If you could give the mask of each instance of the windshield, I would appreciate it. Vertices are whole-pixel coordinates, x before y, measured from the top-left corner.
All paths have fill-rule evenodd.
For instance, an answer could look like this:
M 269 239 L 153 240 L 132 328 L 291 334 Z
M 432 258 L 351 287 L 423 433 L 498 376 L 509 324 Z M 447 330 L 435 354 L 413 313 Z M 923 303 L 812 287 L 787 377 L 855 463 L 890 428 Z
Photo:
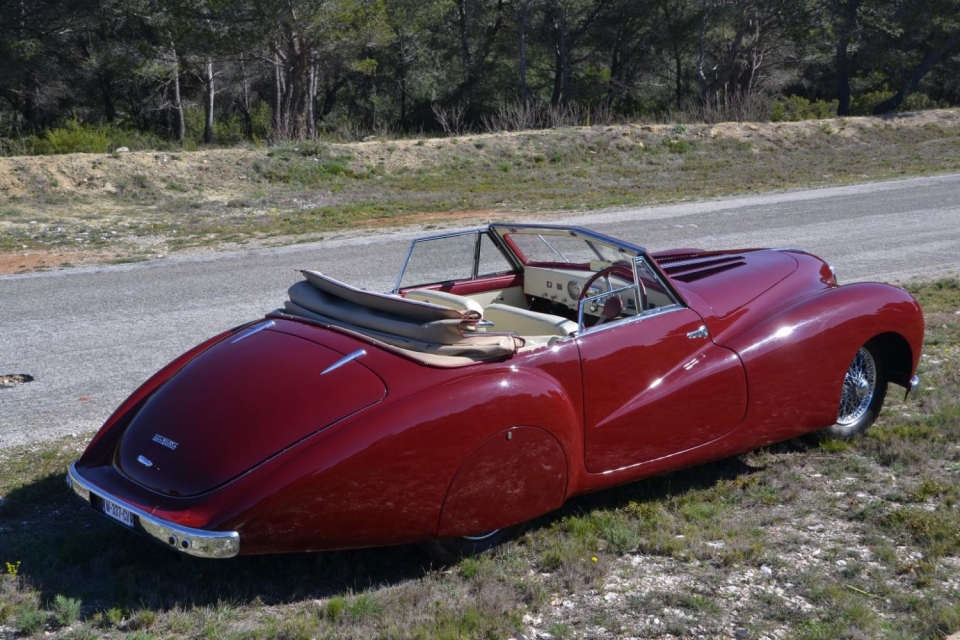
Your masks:
M 574 235 L 569 232 L 556 233 L 537 230 L 524 229 L 508 233 L 504 236 L 526 264 L 553 264 L 557 263 L 574 264 L 588 264 L 593 261 L 601 261 L 611 263 L 632 255 L 620 247 L 592 238 Z

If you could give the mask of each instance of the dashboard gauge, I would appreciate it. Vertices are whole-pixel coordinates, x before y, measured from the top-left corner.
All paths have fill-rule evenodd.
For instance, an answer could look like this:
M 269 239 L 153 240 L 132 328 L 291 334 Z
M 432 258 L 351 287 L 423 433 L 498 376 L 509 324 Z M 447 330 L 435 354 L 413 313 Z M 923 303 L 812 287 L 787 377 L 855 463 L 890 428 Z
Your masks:
M 580 294 L 582 290 L 580 282 L 574 280 L 570 280 L 567 284 L 567 293 L 570 298 L 575 301 L 579 299 Z

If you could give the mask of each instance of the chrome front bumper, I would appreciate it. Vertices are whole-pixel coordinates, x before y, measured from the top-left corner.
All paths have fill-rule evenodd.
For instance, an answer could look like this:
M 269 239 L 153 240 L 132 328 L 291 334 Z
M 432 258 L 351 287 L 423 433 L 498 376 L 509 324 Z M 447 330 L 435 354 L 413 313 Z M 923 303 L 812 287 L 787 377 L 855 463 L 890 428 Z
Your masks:
M 231 531 L 209 531 L 181 526 L 154 516 L 114 496 L 95 487 L 81 477 L 76 471 L 75 463 L 70 465 L 66 478 L 67 485 L 79 496 L 106 517 L 102 510 L 103 499 L 118 505 L 132 514 L 133 530 L 144 533 L 181 552 L 189 555 L 206 558 L 227 558 L 235 556 L 239 553 L 240 542 L 239 533 Z M 99 510 L 94 502 L 100 505 Z

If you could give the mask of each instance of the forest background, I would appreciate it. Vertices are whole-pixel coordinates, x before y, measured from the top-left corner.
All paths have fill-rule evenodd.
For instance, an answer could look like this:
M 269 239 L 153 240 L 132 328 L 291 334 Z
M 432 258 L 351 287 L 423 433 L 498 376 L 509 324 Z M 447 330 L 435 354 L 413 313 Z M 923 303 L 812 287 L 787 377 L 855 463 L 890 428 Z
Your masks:
M 960 105 L 960 0 L 495 0 L 0 0 L 0 155 L 102 151 L 124 145 L 134 150 L 316 139 L 359 140 L 371 135 L 452 134 L 633 121 L 781 121 Z

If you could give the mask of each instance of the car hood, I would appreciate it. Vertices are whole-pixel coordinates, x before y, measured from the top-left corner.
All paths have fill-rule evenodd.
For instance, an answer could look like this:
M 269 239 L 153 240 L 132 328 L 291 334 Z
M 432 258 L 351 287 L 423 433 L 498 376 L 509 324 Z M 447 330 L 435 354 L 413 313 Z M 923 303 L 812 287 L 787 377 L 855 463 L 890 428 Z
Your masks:
M 233 335 L 199 355 L 156 391 L 134 416 L 120 442 L 114 462 L 124 474 L 151 490 L 173 496 L 190 496 L 205 493 L 229 481 L 308 436 L 383 399 L 387 391 L 381 379 L 357 360 L 350 360 L 335 369 L 330 366 L 342 360 L 345 354 L 302 338 L 270 329 L 269 321 Z
M 682 292 L 692 292 L 708 304 L 713 314 L 721 320 L 743 307 L 796 271 L 798 267 L 798 261 L 787 252 L 776 250 L 750 249 L 750 250 L 685 253 L 679 252 L 654 257 Z

